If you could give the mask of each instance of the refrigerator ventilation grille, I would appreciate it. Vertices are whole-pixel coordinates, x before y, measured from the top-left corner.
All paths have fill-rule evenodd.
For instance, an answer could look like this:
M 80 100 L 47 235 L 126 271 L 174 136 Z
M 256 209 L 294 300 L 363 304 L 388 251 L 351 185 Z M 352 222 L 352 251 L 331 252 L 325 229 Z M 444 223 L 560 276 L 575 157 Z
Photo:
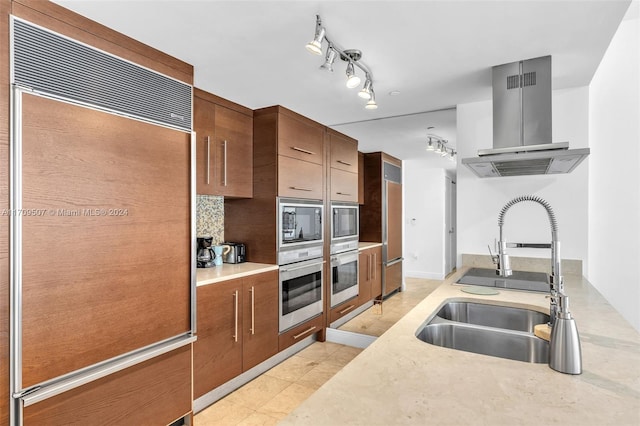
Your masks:
M 13 69 L 14 83 L 26 86 L 38 91 L 51 94 L 114 111 L 146 120 L 164 124 L 186 130 L 191 130 L 192 100 L 192 86 L 147 69 L 75 41 L 19 20 L 13 19 Z

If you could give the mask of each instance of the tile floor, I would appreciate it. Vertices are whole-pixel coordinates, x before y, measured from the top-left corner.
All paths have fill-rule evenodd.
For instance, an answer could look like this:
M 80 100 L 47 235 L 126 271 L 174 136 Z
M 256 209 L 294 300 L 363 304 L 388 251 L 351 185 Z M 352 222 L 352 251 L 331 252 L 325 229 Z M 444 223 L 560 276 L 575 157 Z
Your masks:
M 194 416 L 194 426 L 275 425 L 361 352 L 361 349 L 329 342 L 316 342 L 309 346 Z M 381 315 L 379 306 L 372 307 L 344 325 L 340 329 L 378 336 L 389 328 L 437 287 L 443 281 L 411 278 L 405 278 L 406 290 L 396 294 L 383 302 Z

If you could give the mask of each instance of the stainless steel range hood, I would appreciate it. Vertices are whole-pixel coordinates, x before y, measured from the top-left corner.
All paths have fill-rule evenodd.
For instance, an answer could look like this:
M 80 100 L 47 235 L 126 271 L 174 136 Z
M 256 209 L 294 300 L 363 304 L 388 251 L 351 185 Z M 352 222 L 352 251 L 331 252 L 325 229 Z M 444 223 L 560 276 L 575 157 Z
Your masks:
M 493 82 L 493 130 L 494 136 L 493 149 L 478 150 L 478 157 L 462 159 L 462 163 L 468 167 L 479 177 L 493 177 L 569 173 L 589 155 L 589 148 L 569 150 L 569 142 L 551 143 L 552 122 L 551 117 L 551 55 L 538 58 L 496 66 L 492 68 Z

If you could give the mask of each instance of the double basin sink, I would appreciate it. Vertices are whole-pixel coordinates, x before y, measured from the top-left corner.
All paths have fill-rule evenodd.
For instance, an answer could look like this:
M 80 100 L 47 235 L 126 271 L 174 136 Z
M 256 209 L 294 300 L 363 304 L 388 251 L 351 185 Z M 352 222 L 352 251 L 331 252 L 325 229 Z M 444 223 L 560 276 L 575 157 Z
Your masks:
M 443 347 L 492 356 L 533 363 L 549 363 L 549 343 L 545 340 L 536 337 L 533 333 L 534 326 L 549 322 L 549 315 L 532 310 L 498 305 L 460 301 L 450 301 L 443 305 L 433 318 L 424 323 L 416 332 L 417 338 L 427 343 Z

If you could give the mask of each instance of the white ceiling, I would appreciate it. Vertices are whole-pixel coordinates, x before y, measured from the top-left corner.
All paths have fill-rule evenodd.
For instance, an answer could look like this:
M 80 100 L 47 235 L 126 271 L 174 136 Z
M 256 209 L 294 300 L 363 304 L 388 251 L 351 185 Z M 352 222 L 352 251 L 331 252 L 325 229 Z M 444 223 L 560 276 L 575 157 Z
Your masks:
M 195 67 L 195 86 L 253 109 L 279 104 L 358 139 L 360 150 L 366 152 L 381 150 L 402 159 L 429 157 L 434 167 L 452 167 L 452 163 L 426 152 L 424 146 L 428 132 L 444 137 L 455 148 L 455 108 L 456 104 L 491 99 L 491 66 L 552 54 L 554 90 L 588 85 L 614 33 L 628 8 L 630 0 L 500 1 L 183 1 L 54 0 L 59 4 L 189 63 Z M 356 96 L 358 89 L 347 89 L 344 84 L 344 62 L 337 60 L 332 74 L 319 70 L 323 57 L 309 54 L 303 46 L 314 36 L 316 14 L 320 14 L 329 38 L 343 49 L 356 48 L 363 51 L 362 61 L 372 70 L 378 110 L 363 109 L 364 101 Z M 388 95 L 392 91 L 400 91 L 397 96 Z

